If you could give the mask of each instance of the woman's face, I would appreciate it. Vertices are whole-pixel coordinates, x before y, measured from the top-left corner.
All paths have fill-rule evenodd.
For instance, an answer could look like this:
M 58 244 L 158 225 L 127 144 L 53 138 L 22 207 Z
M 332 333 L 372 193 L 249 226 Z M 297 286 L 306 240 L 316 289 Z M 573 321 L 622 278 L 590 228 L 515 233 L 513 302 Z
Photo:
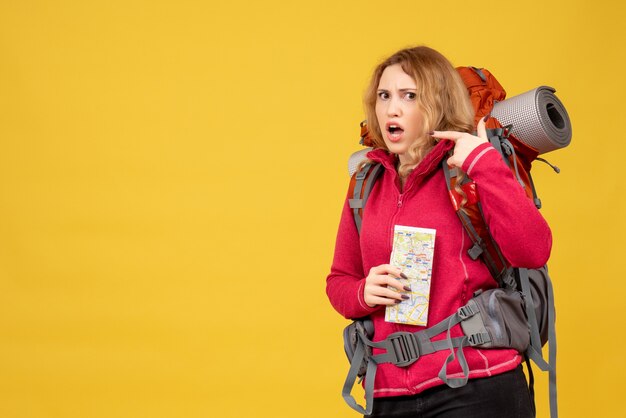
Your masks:
M 404 72 L 399 63 L 384 68 L 378 87 L 375 111 L 384 141 L 390 152 L 398 155 L 401 163 L 410 161 L 408 151 L 411 144 L 424 135 L 424 117 L 418 106 L 416 99 L 417 93 L 417 86 L 413 78 Z

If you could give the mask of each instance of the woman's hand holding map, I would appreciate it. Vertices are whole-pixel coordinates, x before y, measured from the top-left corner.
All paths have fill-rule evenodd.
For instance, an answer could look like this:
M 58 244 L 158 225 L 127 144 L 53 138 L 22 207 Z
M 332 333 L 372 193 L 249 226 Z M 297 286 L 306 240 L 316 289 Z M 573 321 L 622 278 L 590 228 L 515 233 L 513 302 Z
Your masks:
M 409 299 L 409 297 L 401 292 L 406 291 L 410 291 L 410 289 L 399 281 L 398 278 L 407 279 L 400 269 L 389 264 L 384 264 L 371 268 L 366 280 L 364 288 L 364 299 L 368 306 L 373 307 L 380 305 L 393 305 L 399 303 L 403 300 Z M 390 287 L 398 290 L 395 291 L 389 288 Z

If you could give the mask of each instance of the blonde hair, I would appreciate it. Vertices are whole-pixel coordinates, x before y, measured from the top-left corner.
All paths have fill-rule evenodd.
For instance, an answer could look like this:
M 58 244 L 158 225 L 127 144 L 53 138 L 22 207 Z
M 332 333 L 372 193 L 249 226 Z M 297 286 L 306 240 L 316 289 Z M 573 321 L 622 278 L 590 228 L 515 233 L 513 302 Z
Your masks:
M 472 132 L 474 128 L 474 112 L 467 89 L 459 74 L 449 61 L 440 53 L 426 46 L 419 46 L 398 51 L 376 67 L 364 96 L 364 106 L 370 134 L 376 148 L 388 150 L 384 142 L 376 114 L 377 91 L 383 71 L 389 66 L 399 64 L 405 73 L 413 78 L 417 86 L 417 105 L 423 113 L 424 127 L 424 132 L 450 130 L 465 132 Z M 406 177 L 435 144 L 434 138 L 426 135 L 410 146 L 408 152 L 412 160 L 400 166 L 398 170 L 401 177 Z

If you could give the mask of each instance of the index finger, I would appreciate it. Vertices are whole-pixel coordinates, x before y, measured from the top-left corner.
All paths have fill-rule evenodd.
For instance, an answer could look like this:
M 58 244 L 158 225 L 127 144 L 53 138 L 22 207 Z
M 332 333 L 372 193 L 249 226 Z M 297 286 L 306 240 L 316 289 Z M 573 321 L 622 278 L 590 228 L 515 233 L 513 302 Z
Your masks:
M 372 267 L 371 271 L 372 271 L 376 274 L 380 275 L 389 274 L 399 278 L 407 278 L 402 272 L 402 270 L 398 267 L 393 266 L 389 264 L 383 264 L 378 266 Z
M 464 134 L 464 133 L 456 131 L 432 131 L 428 134 L 433 137 L 435 138 L 442 139 L 447 139 L 451 140 L 455 142 L 461 138 Z
M 487 117 L 481 117 L 477 125 L 477 134 L 480 138 L 486 140 L 484 141 L 488 141 L 488 139 L 486 129 L 486 119 L 488 119 L 490 115 L 485 116 Z

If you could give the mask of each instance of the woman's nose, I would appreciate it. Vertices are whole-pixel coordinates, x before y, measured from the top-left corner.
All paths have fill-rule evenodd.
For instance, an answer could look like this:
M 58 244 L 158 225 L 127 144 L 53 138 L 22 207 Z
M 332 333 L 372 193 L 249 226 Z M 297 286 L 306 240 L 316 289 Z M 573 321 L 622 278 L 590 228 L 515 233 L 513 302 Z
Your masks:
M 392 117 L 395 116 L 400 116 L 401 112 L 401 110 L 400 103 L 394 98 L 392 98 L 388 103 L 387 112 L 388 116 Z

